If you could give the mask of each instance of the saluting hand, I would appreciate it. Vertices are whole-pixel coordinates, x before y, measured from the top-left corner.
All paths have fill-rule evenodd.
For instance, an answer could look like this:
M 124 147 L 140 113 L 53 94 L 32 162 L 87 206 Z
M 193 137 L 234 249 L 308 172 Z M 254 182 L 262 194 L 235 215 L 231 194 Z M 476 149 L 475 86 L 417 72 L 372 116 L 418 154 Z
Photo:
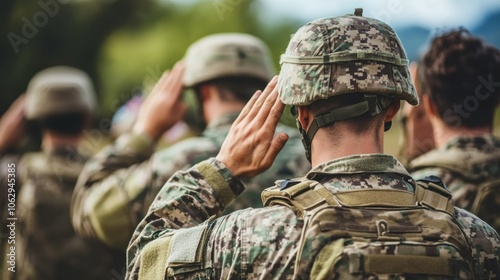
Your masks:
M 182 83 L 185 66 L 183 62 L 179 61 L 174 66 L 172 71 L 165 71 L 141 106 L 138 116 L 133 128 L 134 133 L 146 133 L 156 140 L 166 131 L 172 127 L 183 118 L 187 108 L 181 99 L 182 89 Z
M 13 103 L 0 119 L 0 151 L 4 152 L 8 150 L 16 147 L 23 139 L 27 134 L 27 123 L 24 117 L 24 112 L 26 101 L 26 97 L 23 93 Z
M 277 84 L 277 75 L 269 83 L 263 92 L 257 91 L 241 112 L 239 116 L 233 124 L 216 158 L 225 164 L 234 175 L 240 177 L 255 176 L 269 168 L 272 164 L 279 152 L 284 146 L 289 136 L 285 133 L 280 133 L 274 136 L 275 130 L 285 105 L 278 99 Z

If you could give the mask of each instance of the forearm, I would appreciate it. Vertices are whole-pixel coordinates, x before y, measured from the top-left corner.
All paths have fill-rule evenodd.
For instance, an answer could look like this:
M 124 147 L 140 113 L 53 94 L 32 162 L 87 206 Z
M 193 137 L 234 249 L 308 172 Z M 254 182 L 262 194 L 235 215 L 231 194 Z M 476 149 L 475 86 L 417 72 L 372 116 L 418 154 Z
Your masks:
M 167 234 L 181 228 L 193 227 L 202 223 L 214 216 L 220 215 L 224 210 L 244 189 L 243 183 L 230 172 L 221 162 L 211 158 L 200 163 L 185 171 L 179 171 L 172 176 L 163 187 L 152 204 L 147 215 L 136 229 L 127 252 L 129 264 L 129 270 L 133 268 L 142 248 L 160 234 Z
M 107 147 L 93 158 L 88 161 L 83 170 L 76 185 L 73 195 L 72 208 L 72 217 L 75 230 L 84 237 L 96 238 L 115 248 L 125 249 L 133 230 L 140 219 L 144 215 L 141 203 L 147 189 L 151 183 L 151 171 L 147 160 L 152 153 L 151 142 L 143 136 L 131 135 L 123 135 L 114 143 Z

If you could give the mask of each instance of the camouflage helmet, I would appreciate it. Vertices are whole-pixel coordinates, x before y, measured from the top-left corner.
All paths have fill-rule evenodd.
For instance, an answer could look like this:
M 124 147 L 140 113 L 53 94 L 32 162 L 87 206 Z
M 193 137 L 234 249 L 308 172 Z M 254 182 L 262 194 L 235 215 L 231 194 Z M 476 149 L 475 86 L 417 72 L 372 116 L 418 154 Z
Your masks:
M 282 66 L 279 76 L 278 89 L 280 98 L 286 105 L 309 105 L 315 101 L 347 93 L 362 93 L 401 99 L 405 100 L 412 105 L 418 105 L 418 98 L 411 79 L 408 67 L 408 61 L 403 47 L 394 30 L 386 24 L 378 20 L 362 16 L 362 9 L 356 9 L 355 14 L 350 14 L 338 17 L 318 19 L 308 23 L 302 27 L 293 35 L 284 55 L 282 55 L 280 62 Z
M 40 71 L 33 77 L 28 85 L 26 93 L 26 98 L 25 117 L 30 120 L 37 120 L 51 115 L 74 112 L 80 112 L 93 113 L 96 108 L 96 97 L 90 77 L 84 72 L 78 69 L 66 66 L 56 66 Z
M 185 63 L 184 85 L 188 87 L 217 78 L 235 76 L 252 77 L 267 82 L 272 78 L 275 73 L 269 49 L 260 39 L 251 35 L 239 33 L 225 33 L 210 35 L 205 37 L 192 44 L 187 51 L 184 59 Z

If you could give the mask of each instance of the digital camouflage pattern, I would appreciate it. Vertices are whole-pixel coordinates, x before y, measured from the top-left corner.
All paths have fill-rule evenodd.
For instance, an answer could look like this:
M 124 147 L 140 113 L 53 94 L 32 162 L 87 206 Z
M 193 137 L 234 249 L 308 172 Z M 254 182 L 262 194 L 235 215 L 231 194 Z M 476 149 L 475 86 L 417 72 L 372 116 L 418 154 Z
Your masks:
M 97 279 L 108 280 L 113 278 L 113 274 L 121 271 L 122 263 L 125 259 L 124 255 L 110 251 L 98 242 L 84 239 L 76 235 L 71 223 L 70 214 L 70 202 L 75 183 L 86 159 L 72 149 L 61 148 L 57 150 L 45 150 L 41 152 L 23 154 L 15 168 L 19 171 L 16 183 L 19 187 L 16 193 L 16 265 L 15 274 L 3 269 L 3 279 L 14 279 L 18 280 L 29 279 Z
M 293 279 L 294 265 L 304 221 L 289 208 L 281 205 L 256 209 L 245 209 L 214 219 L 223 213 L 226 200 L 232 200 L 244 191 L 244 184 L 237 178 L 220 162 L 213 158 L 198 164 L 186 171 L 180 171 L 174 174 L 160 191 L 150 208 L 149 213 L 140 224 L 134 234 L 127 255 L 127 279 L 139 279 L 139 275 L 143 275 L 146 268 L 157 267 L 160 272 L 177 272 L 176 279 L 289 279 Z M 332 194 L 351 190 L 376 189 L 393 189 L 413 192 L 412 178 L 396 159 L 388 155 L 376 154 L 374 155 L 358 155 L 333 160 L 315 167 L 307 173 L 306 179 L 320 181 Z M 470 245 L 470 250 L 475 262 L 478 279 L 497 278 L 499 273 L 500 237 L 491 227 L 473 215 L 456 207 L 455 215 Z M 152 248 L 161 251 L 164 240 L 173 234 L 173 240 L 170 244 L 169 260 L 185 259 L 185 262 L 167 262 L 172 266 L 165 270 L 167 263 L 153 259 L 161 259 L 162 255 L 151 257 L 145 253 Z M 315 258 L 319 248 L 316 247 L 306 255 L 301 266 L 308 268 L 307 275 L 315 262 Z M 394 254 L 389 250 L 381 250 L 380 254 Z M 192 233 L 203 231 L 205 235 L 197 236 Z M 307 240 L 312 245 L 316 240 Z M 200 258 L 196 252 L 202 252 Z M 436 218 L 430 215 L 429 219 Z
M 178 170 L 184 170 L 205 159 L 216 156 L 237 114 L 228 114 L 210 123 L 201 136 L 182 141 L 168 148 L 153 153 L 153 147 L 151 141 L 142 136 L 126 134 L 117 139 L 115 143 L 104 149 L 87 163 L 78 181 L 73 199 L 73 224 L 78 232 L 84 236 L 95 237 L 112 247 L 125 251 L 134 230 L 146 214 L 151 202 L 167 180 Z M 248 190 L 245 195 L 239 198 L 230 205 L 225 205 L 227 212 L 248 207 L 262 207 L 260 196 L 261 187 L 271 185 L 277 177 L 294 177 L 305 172 L 310 169 L 310 165 L 303 156 L 304 151 L 300 143 L 300 136 L 295 129 L 279 124 L 277 131 L 287 133 L 290 137 L 287 143 L 271 168 L 264 173 L 250 180 L 245 180 Z
M 435 149 L 417 158 L 410 162 L 410 169 L 414 178 L 422 178 L 426 176 L 433 175 L 440 177 L 452 193 L 454 202 L 457 206 L 470 211 L 479 192 L 479 187 L 486 182 L 500 179 L 500 139 L 492 135 L 474 137 L 457 137 L 453 139 L 441 148 Z M 479 216 L 482 220 L 486 221 L 498 231 L 500 230 L 500 194 L 496 193 L 490 195 L 494 197 L 488 200 L 489 205 L 481 205 L 481 208 L 491 210 L 482 212 Z
M 406 55 L 402 45 L 393 29 L 383 22 L 373 19 L 355 15 L 319 19 L 306 24 L 294 34 L 281 60 L 282 67 L 280 71 L 278 86 L 280 99 L 287 105 L 308 105 L 317 100 L 348 93 L 364 93 L 375 94 L 402 99 L 413 105 L 418 105 L 418 97 L 412 82 L 407 64 Z

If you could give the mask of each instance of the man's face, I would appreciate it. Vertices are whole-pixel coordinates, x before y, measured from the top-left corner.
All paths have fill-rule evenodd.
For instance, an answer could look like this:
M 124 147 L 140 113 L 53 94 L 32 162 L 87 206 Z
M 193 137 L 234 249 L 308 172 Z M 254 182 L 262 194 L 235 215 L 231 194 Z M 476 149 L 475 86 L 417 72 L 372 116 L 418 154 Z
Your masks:
M 414 106 L 405 105 L 402 110 L 403 118 L 403 127 L 405 135 L 405 141 L 402 152 L 404 157 L 408 160 L 411 160 L 427 152 L 435 147 L 434 142 L 432 125 L 431 124 L 427 113 L 422 103 L 420 105 Z M 417 70 L 417 65 L 413 62 L 410 66 L 410 71 L 415 85 L 419 85 Z M 423 99 L 421 89 L 417 86 L 417 92 L 421 101 Z
M 413 106 L 405 105 L 402 111 L 403 119 L 405 123 L 404 127 L 406 136 L 406 143 L 404 149 L 404 154 L 409 161 L 421 155 L 434 148 L 433 130 L 425 109 L 423 105 Z

